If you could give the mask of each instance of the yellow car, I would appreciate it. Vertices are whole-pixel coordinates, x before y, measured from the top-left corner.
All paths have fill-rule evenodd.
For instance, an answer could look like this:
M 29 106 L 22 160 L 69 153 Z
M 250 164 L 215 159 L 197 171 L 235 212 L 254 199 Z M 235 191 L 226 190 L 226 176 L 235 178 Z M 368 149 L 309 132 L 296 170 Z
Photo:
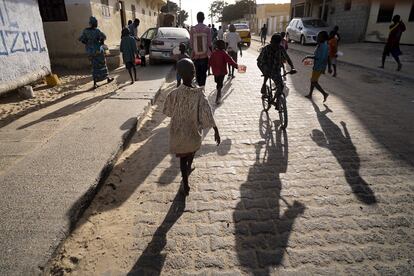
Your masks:
M 248 25 L 244 23 L 234 23 L 233 25 L 235 26 L 237 34 L 238 32 L 244 44 L 245 44 L 249 47 L 251 43 L 251 34 L 250 29 Z

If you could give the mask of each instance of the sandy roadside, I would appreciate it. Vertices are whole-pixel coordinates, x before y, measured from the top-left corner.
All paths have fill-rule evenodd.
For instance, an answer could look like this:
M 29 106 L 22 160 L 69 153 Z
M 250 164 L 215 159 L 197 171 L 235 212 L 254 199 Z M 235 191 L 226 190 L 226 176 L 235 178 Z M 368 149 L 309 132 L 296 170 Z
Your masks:
M 145 191 L 145 187 L 153 184 L 145 181 L 145 165 L 142 161 L 146 158 L 150 158 L 151 154 L 149 147 L 142 148 L 146 144 L 150 143 L 154 132 L 158 129 L 166 129 L 168 123 L 161 111 L 165 97 L 175 86 L 175 82 L 167 82 L 156 102 L 138 127 L 129 147 L 123 152 L 105 183 L 77 225 L 76 229 L 61 246 L 56 256 L 50 263 L 45 275 L 100 275 L 108 273 L 108 269 L 117 271 L 127 271 L 134 263 L 137 252 L 146 242 L 142 240 L 138 241 L 134 234 L 137 230 L 136 227 L 137 213 L 132 214 L 130 210 L 136 210 L 151 194 Z M 130 187 L 138 187 L 137 183 L 141 183 L 140 187 L 134 190 Z M 107 266 L 110 261 L 111 265 Z

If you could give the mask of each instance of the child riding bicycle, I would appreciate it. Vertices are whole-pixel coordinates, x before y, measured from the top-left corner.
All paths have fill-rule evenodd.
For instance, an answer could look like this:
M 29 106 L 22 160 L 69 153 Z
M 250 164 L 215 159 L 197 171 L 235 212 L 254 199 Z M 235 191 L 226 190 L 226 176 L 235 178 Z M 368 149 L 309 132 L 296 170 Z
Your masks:
M 270 44 L 264 47 L 263 47 L 262 51 L 257 60 L 257 65 L 263 74 L 264 80 L 261 91 L 262 95 L 266 93 L 266 83 L 270 77 L 275 82 L 277 89 L 275 97 L 277 97 L 282 92 L 283 88 L 283 82 L 281 74 L 281 67 L 283 60 L 287 61 L 287 62 L 291 68 L 291 73 L 297 72 L 296 71 L 290 58 L 285 49 L 280 45 L 282 38 L 280 34 L 274 34 L 271 38 Z

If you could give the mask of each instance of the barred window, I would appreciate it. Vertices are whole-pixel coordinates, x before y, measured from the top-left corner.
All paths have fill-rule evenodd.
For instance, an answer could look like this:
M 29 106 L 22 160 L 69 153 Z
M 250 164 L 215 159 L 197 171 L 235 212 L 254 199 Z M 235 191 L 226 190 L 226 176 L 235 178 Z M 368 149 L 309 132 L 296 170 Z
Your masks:
M 145 15 L 145 9 L 142 9 L 142 14 Z
M 136 17 L 136 9 L 135 5 L 131 5 L 132 19 L 135 19 Z
M 387 1 L 381 1 L 381 2 L 377 18 L 377 23 L 382 23 L 391 22 L 394 11 L 394 3 Z
M 39 0 L 38 2 L 41 16 L 43 22 L 65 21 L 68 21 L 64 0 Z
M 347 11 L 351 10 L 352 2 L 352 0 L 346 0 L 344 6 L 344 10 Z
M 106 17 L 110 17 L 110 12 L 109 1 L 107 0 L 101 0 L 102 8 L 102 15 Z

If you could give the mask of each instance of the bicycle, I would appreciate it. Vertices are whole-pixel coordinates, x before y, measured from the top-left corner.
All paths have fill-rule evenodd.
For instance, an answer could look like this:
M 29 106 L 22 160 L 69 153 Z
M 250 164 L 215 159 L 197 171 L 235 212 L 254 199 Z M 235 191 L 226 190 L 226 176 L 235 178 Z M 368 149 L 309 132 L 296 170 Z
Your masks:
M 282 130 L 287 128 L 288 122 L 288 117 L 286 100 L 286 96 L 283 90 L 283 88 L 280 94 L 276 97 L 276 93 L 277 87 L 276 85 L 272 85 L 272 81 L 269 77 L 269 84 L 266 84 L 266 89 L 264 94 L 262 94 L 262 100 L 263 110 L 267 113 L 271 107 L 273 105 L 279 114 L 280 125 Z M 294 74 L 298 71 L 292 70 L 283 74 L 282 73 L 282 78 L 289 74 Z M 275 91 L 275 95 L 273 97 L 273 91 Z

